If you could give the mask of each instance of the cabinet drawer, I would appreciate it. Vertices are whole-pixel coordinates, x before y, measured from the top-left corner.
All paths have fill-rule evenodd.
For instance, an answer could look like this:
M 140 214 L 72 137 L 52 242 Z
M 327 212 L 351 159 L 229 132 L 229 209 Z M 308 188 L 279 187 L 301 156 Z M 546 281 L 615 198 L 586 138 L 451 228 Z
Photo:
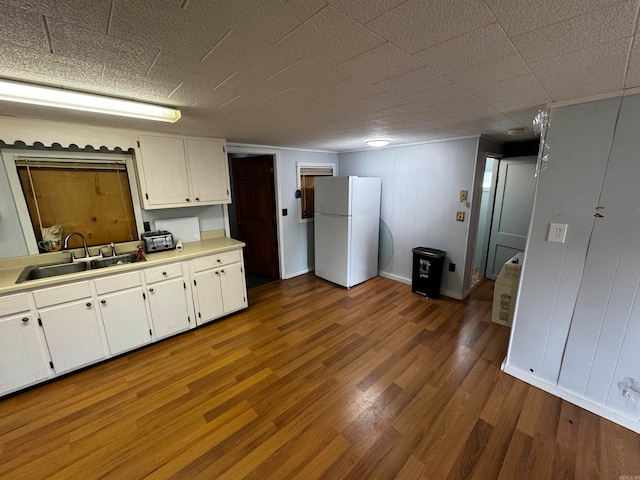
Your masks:
M 157 282 L 169 279 L 183 276 L 181 264 L 177 263 L 149 269 L 145 271 L 145 279 L 148 284 Z
M 39 308 L 73 301 L 92 297 L 89 282 L 80 282 L 56 287 L 47 288 L 35 291 L 33 293 L 36 305 Z
M 3 316 L 15 314 L 27 311 L 29 310 L 28 293 L 20 293 L 18 294 L 9 295 L 0 297 L 0 316 Z
M 194 271 L 198 272 L 237 262 L 241 260 L 241 250 L 234 250 L 232 251 L 224 252 L 222 253 L 199 258 L 193 260 Z
M 131 272 L 129 273 L 122 274 L 94 280 L 97 294 L 100 295 L 123 290 L 136 287 L 141 285 L 140 272 Z

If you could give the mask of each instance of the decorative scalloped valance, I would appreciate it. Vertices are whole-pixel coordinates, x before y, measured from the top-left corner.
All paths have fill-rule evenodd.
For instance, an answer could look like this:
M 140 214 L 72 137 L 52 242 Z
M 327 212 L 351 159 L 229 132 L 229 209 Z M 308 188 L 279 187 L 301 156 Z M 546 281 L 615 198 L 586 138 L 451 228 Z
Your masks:
M 139 132 L 122 128 L 107 127 L 42 120 L 0 116 L 0 148 L 19 148 L 26 149 L 101 152 L 129 152 L 136 146 L 136 142 Z
M 62 151 L 85 152 L 112 153 L 123 153 L 130 152 L 132 148 L 125 150 L 120 147 L 117 147 L 110 149 L 104 145 L 97 148 L 92 145 L 88 145 L 81 147 L 72 143 L 65 147 L 59 143 L 53 143 L 49 146 L 47 146 L 41 142 L 35 142 L 30 145 L 23 141 L 16 141 L 13 143 L 9 144 L 0 139 L 0 149 L 26 149 L 45 150 Z

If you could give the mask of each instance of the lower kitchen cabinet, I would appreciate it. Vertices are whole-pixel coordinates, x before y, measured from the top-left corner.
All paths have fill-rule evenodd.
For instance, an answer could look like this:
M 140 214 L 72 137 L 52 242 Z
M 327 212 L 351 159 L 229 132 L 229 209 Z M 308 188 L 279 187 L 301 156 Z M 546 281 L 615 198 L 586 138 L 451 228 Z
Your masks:
M 134 288 L 136 289 L 99 296 L 99 305 L 110 353 L 115 355 L 151 342 L 151 331 L 148 325 L 143 288 Z
M 98 314 L 92 298 L 41 309 L 39 311 L 47 343 L 56 373 L 64 373 L 106 358 L 105 346 L 103 342 Z
M 86 366 L 175 334 L 243 308 L 247 306 L 242 250 L 238 248 L 213 255 L 207 255 L 190 260 L 137 269 L 114 275 L 105 275 L 88 280 L 45 287 L 19 293 L 0 296 L 0 396 Z
M 190 327 L 190 319 L 188 311 L 187 298 L 187 291 L 183 278 L 179 277 L 161 282 L 155 283 L 148 287 L 148 296 L 152 322 L 156 338 L 161 338 L 186 330 Z
M 20 315 L 0 318 L 0 395 L 37 383 L 48 378 L 49 374 L 49 367 L 39 335 L 37 322 L 31 313 L 24 313 Z
M 246 286 L 241 255 L 239 251 L 222 255 L 202 258 L 193 262 L 194 276 L 194 302 L 196 306 L 198 324 L 202 324 L 243 308 L 247 307 L 246 294 Z M 217 268 L 198 271 L 212 265 L 223 265 Z M 234 262 L 229 264 L 225 262 Z

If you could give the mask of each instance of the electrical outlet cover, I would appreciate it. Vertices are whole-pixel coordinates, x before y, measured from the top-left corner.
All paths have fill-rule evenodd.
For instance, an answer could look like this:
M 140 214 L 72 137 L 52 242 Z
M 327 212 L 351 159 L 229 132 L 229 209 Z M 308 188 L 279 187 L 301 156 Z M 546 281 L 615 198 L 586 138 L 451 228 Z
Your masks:
M 456 215 L 456 221 L 460 222 L 464 222 L 465 216 L 465 212 L 463 211 L 458 211 Z
M 549 231 L 547 241 L 561 243 L 565 243 L 568 226 L 568 224 L 550 223 L 549 227 Z

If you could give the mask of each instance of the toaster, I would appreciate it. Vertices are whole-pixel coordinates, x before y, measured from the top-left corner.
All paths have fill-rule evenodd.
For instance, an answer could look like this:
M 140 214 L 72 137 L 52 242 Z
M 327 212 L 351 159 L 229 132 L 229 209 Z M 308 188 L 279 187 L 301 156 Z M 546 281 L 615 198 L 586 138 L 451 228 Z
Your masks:
M 176 245 L 173 236 L 169 231 L 163 230 L 154 231 L 146 232 L 141 235 L 141 239 L 143 244 L 144 253 L 150 253 L 175 249 Z

